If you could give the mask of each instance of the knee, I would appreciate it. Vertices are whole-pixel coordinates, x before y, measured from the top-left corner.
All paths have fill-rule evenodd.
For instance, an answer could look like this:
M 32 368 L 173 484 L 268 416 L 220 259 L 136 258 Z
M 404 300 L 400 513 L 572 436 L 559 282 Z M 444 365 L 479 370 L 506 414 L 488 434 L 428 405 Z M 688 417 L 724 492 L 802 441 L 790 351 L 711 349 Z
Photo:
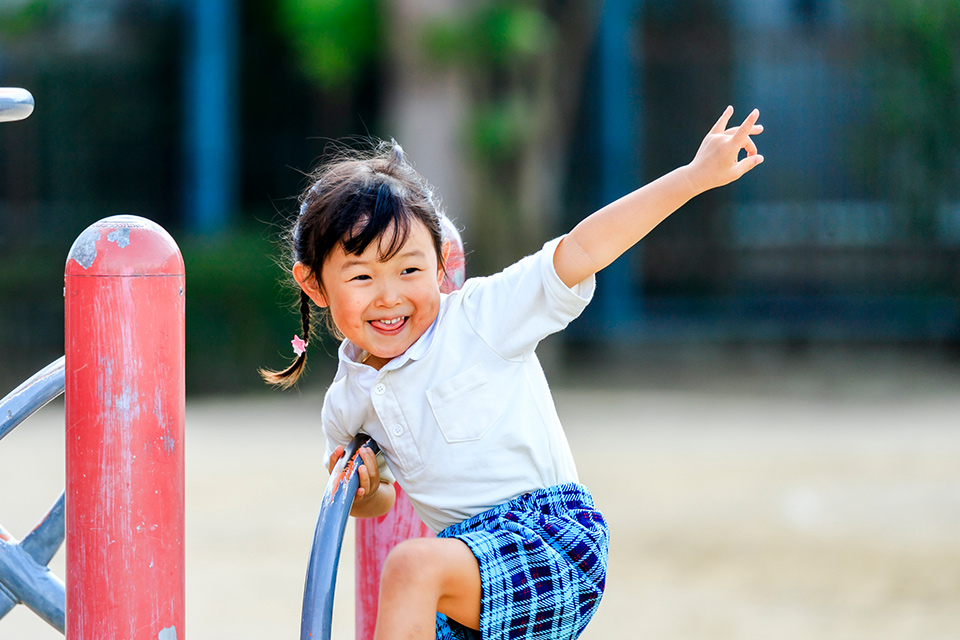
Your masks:
M 430 543 L 435 541 L 428 538 L 417 538 L 403 541 L 390 551 L 384 563 L 382 577 L 383 581 L 392 583 L 409 585 L 435 583 L 437 576 L 437 555 L 436 550 L 432 549 Z

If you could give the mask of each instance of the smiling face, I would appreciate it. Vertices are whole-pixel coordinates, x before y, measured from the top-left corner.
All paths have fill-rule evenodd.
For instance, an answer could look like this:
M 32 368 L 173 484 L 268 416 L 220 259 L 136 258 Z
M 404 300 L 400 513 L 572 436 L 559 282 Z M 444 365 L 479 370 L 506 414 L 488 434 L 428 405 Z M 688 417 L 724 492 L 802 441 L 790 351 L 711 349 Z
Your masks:
M 370 354 L 365 363 L 378 369 L 407 350 L 433 323 L 439 311 L 440 301 L 440 284 L 444 275 L 431 234 L 423 223 L 415 220 L 411 224 L 407 237 L 399 251 L 385 260 L 381 260 L 379 242 L 373 242 L 359 255 L 347 254 L 341 245 L 336 246 L 324 262 L 320 276 L 321 286 L 302 262 L 294 266 L 294 276 L 300 286 L 318 306 L 327 307 L 336 326 L 347 339 Z M 390 236 L 392 229 L 384 235 Z

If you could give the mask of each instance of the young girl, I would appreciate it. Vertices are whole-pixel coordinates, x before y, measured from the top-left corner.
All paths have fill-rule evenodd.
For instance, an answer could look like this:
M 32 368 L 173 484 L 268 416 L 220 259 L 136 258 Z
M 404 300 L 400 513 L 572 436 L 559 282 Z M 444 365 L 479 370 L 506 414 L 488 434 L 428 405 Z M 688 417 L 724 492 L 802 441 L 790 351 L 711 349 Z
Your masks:
M 383 570 L 375 638 L 576 638 L 595 612 L 605 585 L 608 527 L 586 488 L 580 485 L 572 456 L 534 350 L 540 340 L 576 319 L 594 294 L 594 276 L 695 195 L 737 179 L 763 161 L 750 137 L 761 132 L 756 109 L 737 128 L 726 129 L 734 109 L 728 107 L 703 141 L 693 161 L 590 215 L 567 234 L 494 276 L 469 279 L 456 293 L 440 294 L 447 248 L 441 239 L 439 206 L 430 188 L 407 163 L 399 146 L 384 145 L 372 158 L 335 162 L 316 173 L 292 229 L 293 276 L 301 290 L 300 307 L 304 336 L 311 332 L 311 302 L 326 311 L 331 330 L 341 339 L 338 371 L 325 396 L 321 416 L 331 470 L 357 432 L 367 433 L 380 445 L 383 461 L 364 448 L 360 485 L 351 515 L 372 518 L 388 512 L 396 498 L 392 479 L 400 481 L 419 515 L 438 537 L 407 540 L 391 550 Z M 299 338 L 294 339 L 297 360 L 284 372 L 263 371 L 269 383 L 292 386 L 302 372 L 306 356 Z

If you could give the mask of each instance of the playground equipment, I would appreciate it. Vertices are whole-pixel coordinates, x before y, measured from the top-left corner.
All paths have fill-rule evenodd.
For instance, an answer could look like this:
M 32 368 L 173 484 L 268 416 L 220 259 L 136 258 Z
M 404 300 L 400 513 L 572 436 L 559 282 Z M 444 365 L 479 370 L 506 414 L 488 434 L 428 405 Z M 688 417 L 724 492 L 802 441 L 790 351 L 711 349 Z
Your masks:
M 332 629 L 333 602 L 340 552 L 348 518 L 359 483 L 358 469 L 363 463 L 359 455 L 361 447 L 368 446 L 376 452 L 378 448 L 375 442 L 362 435 L 356 437 L 346 450 L 330 477 L 323 498 L 313 540 L 304 591 L 301 625 L 301 639 L 330 638 Z
M 175 640 L 184 630 L 185 577 L 184 562 L 184 419 L 185 397 L 184 264 L 176 243 L 159 225 L 140 217 L 123 215 L 106 218 L 88 227 L 71 246 L 65 270 L 65 314 L 66 474 L 67 630 L 72 639 L 114 638 Z
M 62 493 L 49 511 L 23 541 L 18 541 L 0 525 L 0 619 L 21 602 L 63 633 L 65 621 L 64 583 L 46 567 L 63 542 L 65 497 Z M 0 402 L 0 440 L 36 411 L 61 394 L 64 388 L 65 358 L 62 357 L 47 366 L 15 389 Z M 23 120 L 34 111 L 34 97 L 27 91 L 20 88 L 0 88 L 0 122 Z
M 64 506 L 65 498 L 63 493 L 40 522 L 24 540 L 19 542 L 0 526 L 0 619 L 21 602 L 55 628 L 63 632 L 65 620 L 64 599 L 64 583 L 47 569 L 47 565 L 64 541 Z M 63 392 L 64 382 L 65 358 L 61 357 L 40 371 L 15 389 L 0 402 L 0 441 L 27 418 Z
M 175 640 L 184 638 L 183 463 L 184 403 L 184 265 L 175 241 L 156 223 L 134 216 L 111 216 L 92 225 L 79 236 L 69 251 L 65 271 L 65 356 L 48 365 L 0 401 L 0 440 L 59 394 L 66 392 L 66 489 L 37 526 L 20 542 L 0 526 L 0 619 L 20 602 L 72 640 L 112 637 L 139 640 Z M 331 475 L 322 501 L 306 578 L 300 637 L 329 639 L 336 574 L 345 527 L 358 484 L 359 448 L 377 445 L 362 435 L 355 441 Z M 371 637 L 375 624 L 380 570 L 389 550 L 404 538 L 433 535 L 420 521 L 402 490 L 397 486 L 397 503 L 389 515 L 357 522 L 357 638 Z M 442 230 L 451 247 L 443 289 L 448 292 L 460 287 L 464 277 L 464 253 L 458 231 L 445 217 Z M 0 89 L 0 122 L 25 118 L 33 111 L 33 97 L 22 89 Z M 67 587 L 45 566 L 67 539 Z
M 66 490 L 40 524 L 20 544 L 0 528 L 0 617 L 21 602 L 58 630 L 78 640 L 109 637 L 143 640 L 176 640 L 178 628 L 183 634 L 185 582 L 183 543 L 184 501 L 183 462 L 184 394 L 184 269 L 179 250 L 169 235 L 155 223 L 133 216 L 110 216 L 88 227 L 70 248 L 65 271 L 65 356 L 46 367 L 0 401 L 0 439 L 61 392 L 66 391 Z M 45 566 L 66 538 L 68 590 Z
M 27 90 L 20 88 L 0 88 L 0 122 L 4 122 L 20 120 L 24 119 L 31 115 L 34 109 L 35 103 L 33 96 Z
M 58 630 L 77 640 L 109 637 L 136 640 L 176 640 L 179 628 L 183 634 L 185 593 L 183 539 L 184 506 L 183 453 L 185 383 L 184 266 L 174 239 L 156 223 L 134 216 L 110 216 L 90 226 L 75 241 L 68 254 L 65 270 L 65 356 L 44 368 L 0 401 L 0 439 L 60 393 L 66 392 L 66 490 L 34 530 L 20 543 L 0 526 L 0 618 L 21 602 Z M 24 89 L 0 89 L 0 121 L 23 119 L 33 113 L 34 98 Z M 46 566 L 66 538 L 68 589 Z

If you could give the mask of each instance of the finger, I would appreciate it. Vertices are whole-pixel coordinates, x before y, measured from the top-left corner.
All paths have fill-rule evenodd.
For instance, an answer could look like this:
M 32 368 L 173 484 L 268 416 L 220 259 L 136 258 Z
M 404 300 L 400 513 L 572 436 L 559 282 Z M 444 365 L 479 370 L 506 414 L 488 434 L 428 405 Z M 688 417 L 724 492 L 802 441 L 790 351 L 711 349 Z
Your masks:
M 361 447 L 360 454 L 364 467 L 368 474 L 371 480 L 370 484 L 372 486 L 379 482 L 379 469 L 377 464 L 376 455 L 369 447 Z
M 370 486 L 370 481 L 369 474 L 365 466 L 360 466 L 357 471 L 358 473 L 359 483 L 357 493 L 355 499 L 360 499 L 369 492 Z
M 763 155 L 755 154 L 754 155 L 750 155 L 737 163 L 734 168 L 736 179 L 753 169 L 764 161 Z
M 756 145 L 752 139 L 748 137 L 743 146 L 748 156 L 752 156 L 757 154 L 758 150 Z
M 732 117 L 734 110 L 732 106 L 727 106 L 721 116 L 711 129 L 709 133 L 722 133 L 726 128 L 730 118 Z
M 748 135 L 757 135 L 763 132 L 764 128 L 763 125 L 757 124 L 751 129 Z M 723 133 L 732 137 L 736 135 L 740 130 L 740 126 L 728 128 Z
M 754 109 L 746 118 L 737 130 L 736 134 L 734 136 L 734 140 L 743 145 L 743 141 L 751 135 L 751 132 L 756 124 L 760 114 L 758 109 Z

